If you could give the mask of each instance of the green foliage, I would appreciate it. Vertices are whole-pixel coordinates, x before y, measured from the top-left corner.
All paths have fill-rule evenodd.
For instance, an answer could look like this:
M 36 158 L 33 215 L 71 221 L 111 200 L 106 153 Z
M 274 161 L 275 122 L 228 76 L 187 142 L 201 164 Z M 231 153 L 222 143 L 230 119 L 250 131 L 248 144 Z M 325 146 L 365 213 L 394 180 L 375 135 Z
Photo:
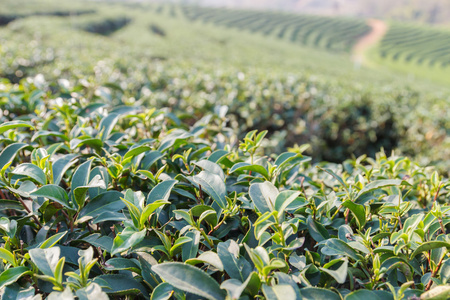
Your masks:
M 16 84 L 28 76 L 38 76 L 24 82 L 24 89 L 3 93 L 12 88 L 7 84 L 2 88 L 0 105 L 12 115 L 32 112 L 39 107 L 39 98 L 49 96 L 49 91 L 58 92 L 61 97 L 51 97 L 58 102 L 72 98 L 81 101 L 76 94 L 90 95 L 83 108 L 71 111 L 68 105 L 60 107 L 59 113 L 73 119 L 75 115 L 85 116 L 90 112 L 103 109 L 106 102 L 118 105 L 138 103 L 151 107 L 170 107 L 170 111 L 184 120 L 207 122 L 203 117 L 216 108 L 218 130 L 227 117 L 229 126 L 242 139 L 255 129 L 267 130 L 271 141 L 264 147 L 266 154 L 284 152 L 297 144 L 309 143 L 311 147 L 306 152 L 316 161 L 340 162 L 352 156 L 366 155 L 373 157 L 382 147 L 388 153 L 394 148 L 424 164 L 440 165 L 439 170 L 448 173 L 450 152 L 448 98 L 448 85 L 436 85 L 420 80 L 409 79 L 376 69 L 363 68 L 356 70 L 348 54 L 334 55 L 320 50 L 327 42 L 313 50 L 260 35 L 187 20 L 182 12 L 204 8 L 163 5 L 160 14 L 156 5 L 147 4 L 63 3 L 47 0 L 49 7 L 71 14 L 71 18 L 59 17 L 45 18 L 29 15 L 19 18 L 0 29 L 0 76 Z M 299 35 L 308 37 L 307 45 L 313 45 L 315 41 L 331 41 L 335 45 L 353 43 L 361 32 L 359 24 L 365 27 L 364 21 L 277 13 L 259 13 L 252 11 L 240 11 L 234 16 L 244 23 L 248 20 L 258 28 L 257 24 L 280 29 L 287 26 L 289 34 L 297 27 Z M 87 26 L 107 20 L 119 20 L 128 17 L 134 20 L 106 37 L 82 30 Z M 99 150 L 108 132 L 98 134 L 89 138 L 83 135 L 71 140 L 70 147 L 88 146 Z M 26 2 L 6 0 L 4 10 L 18 11 L 22 8 L 43 10 Z M 58 140 L 67 139 L 65 135 L 46 127 L 34 133 L 34 140 L 46 134 Z M 155 35 L 148 31 L 149 22 L 156 23 L 167 32 L 166 36 Z M 149 115 L 142 114 L 138 117 L 151 132 L 151 117 L 154 111 L 149 111 Z M 233 21 L 234 11 L 224 11 L 224 19 L 237 26 L 239 22 Z M 214 19 L 217 9 L 206 8 L 210 12 L 201 16 Z M 277 26 L 269 25 L 268 18 L 282 22 Z M 75 14 L 82 9 L 91 10 L 91 14 Z M 114 115 L 103 124 L 113 124 Z M 20 122 L 11 117 L 4 121 Z M 29 41 L 25 48 L 22 41 Z M 120 172 L 112 167 L 109 171 Z
M 380 80 L 357 71 L 341 56 L 327 56 L 278 40 L 277 46 L 269 39 L 195 23 L 192 19 L 276 35 L 319 49 L 347 50 L 367 28 L 362 21 L 241 11 L 235 12 L 160 4 L 116 3 L 104 12 L 105 3 L 52 3 L 52 10 L 47 12 L 37 3 L 25 5 L 19 0 L 7 4 L 9 16 L 0 16 L 0 74 L 0 101 L 0 295 L 4 298 L 92 299 L 125 298 L 138 299 L 361 299 L 448 298 L 450 274 L 450 181 L 431 166 L 448 173 L 448 93 L 428 93 L 430 89 L 412 88 L 397 79 L 381 90 Z M 262 63 L 257 67 L 246 62 L 255 59 Z M 363 87 L 354 87 L 354 81 L 365 83 Z M 301 62 L 285 59 L 302 56 Z M 276 50 L 282 59 L 273 58 Z
M 407 157 L 378 153 L 375 158 L 348 159 L 341 164 L 313 163 L 309 157 L 302 154 L 302 146 L 280 154 L 265 155 L 265 131 L 250 131 L 239 144 L 224 123 L 216 128 L 225 115 L 209 114 L 207 122 L 190 125 L 165 110 L 148 109 L 143 106 L 103 107 L 90 111 L 84 101 L 49 105 L 50 100 L 40 99 L 40 108 L 21 116 L 29 120 L 19 126 L 6 126 L 1 134 L 2 150 L 0 156 L 2 167 L 0 186 L 1 206 L 0 232 L 3 242 L 0 252 L 1 266 L 0 283 L 3 294 L 12 295 L 42 293 L 48 293 L 52 297 L 78 297 L 82 299 L 105 299 L 109 296 L 131 296 L 148 299 L 183 299 L 188 295 L 210 299 L 264 298 L 269 299 L 297 298 L 400 299 L 414 295 L 427 299 L 448 298 L 450 237 L 448 233 L 450 182 L 429 168 L 421 168 Z M 62 109 L 69 112 L 84 111 L 83 116 L 61 114 Z M 149 128 L 141 121 L 148 117 Z

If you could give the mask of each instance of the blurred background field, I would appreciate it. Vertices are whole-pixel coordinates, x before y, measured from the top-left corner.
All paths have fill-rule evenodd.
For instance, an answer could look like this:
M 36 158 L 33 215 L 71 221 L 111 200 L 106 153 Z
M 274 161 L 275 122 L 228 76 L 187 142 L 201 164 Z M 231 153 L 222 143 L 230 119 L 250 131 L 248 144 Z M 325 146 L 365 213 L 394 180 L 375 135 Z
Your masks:
M 17 84 L 26 77 L 33 77 L 55 83 L 50 86 L 52 92 L 64 90 L 57 80 L 66 79 L 74 86 L 86 90 L 92 101 L 105 101 L 112 104 L 141 104 L 158 108 L 169 106 L 173 113 L 193 124 L 204 115 L 223 105 L 228 109 L 229 126 L 241 137 L 250 129 L 269 130 L 270 142 L 266 147 L 267 151 L 281 151 L 295 145 L 309 143 L 315 159 L 340 162 L 354 155 L 373 155 L 382 148 L 415 157 L 422 164 L 433 164 L 446 173 L 450 170 L 450 32 L 448 25 L 450 5 L 445 1 L 431 1 L 425 6 L 422 1 L 388 1 L 369 1 L 358 10 L 353 1 L 306 1 L 283 1 L 192 1 L 166 2 L 144 1 L 42 1 L 9 0 L 0 2 L 0 77 Z M 353 50 L 358 41 L 372 31 L 367 21 L 375 17 L 386 23 L 387 31 L 383 37 L 365 50 L 363 63 L 354 59 Z M 9 103 L 21 100 L 20 90 L 16 97 L 0 97 L 1 109 L 7 109 Z

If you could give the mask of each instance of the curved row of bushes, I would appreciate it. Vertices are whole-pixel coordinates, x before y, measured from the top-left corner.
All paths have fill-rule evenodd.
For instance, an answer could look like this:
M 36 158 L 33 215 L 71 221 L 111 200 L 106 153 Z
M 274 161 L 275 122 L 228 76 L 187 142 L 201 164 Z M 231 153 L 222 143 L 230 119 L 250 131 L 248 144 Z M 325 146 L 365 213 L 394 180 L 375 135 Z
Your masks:
M 0 14 L 0 26 L 4 26 L 15 20 L 20 18 L 24 18 L 34 16 L 51 16 L 62 17 L 77 16 L 96 13 L 95 12 L 97 11 L 88 9 L 86 10 L 54 10 L 38 12 L 28 13 L 22 13 L 4 14 Z
M 444 30 L 432 29 L 428 28 L 426 29 L 422 27 L 418 28 L 411 26 L 393 24 L 381 42 L 379 52 L 381 57 L 385 58 L 389 58 L 395 61 L 399 61 L 412 62 L 418 64 L 427 64 L 432 67 L 437 66 L 444 68 L 450 66 L 450 50 L 448 46 L 450 42 L 450 32 Z
M 83 25 L 82 29 L 88 32 L 93 33 L 94 33 L 106 36 L 110 35 L 115 32 L 126 26 L 131 22 L 131 18 L 122 16 L 123 17 L 108 18 L 98 21 L 91 22 L 85 25 Z
M 292 42 L 319 48 L 336 51 L 350 51 L 353 45 L 357 42 L 358 38 L 369 32 L 370 28 L 363 20 L 340 18 L 332 18 L 319 16 L 284 14 L 286 13 L 229 10 L 220 8 L 210 8 L 194 6 L 182 6 L 181 9 L 186 17 L 193 21 L 200 20 L 204 22 L 210 22 L 218 25 L 252 31 L 257 33 L 261 32 L 267 35 L 273 34 L 277 37 L 282 39 L 289 35 L 288 40 Z

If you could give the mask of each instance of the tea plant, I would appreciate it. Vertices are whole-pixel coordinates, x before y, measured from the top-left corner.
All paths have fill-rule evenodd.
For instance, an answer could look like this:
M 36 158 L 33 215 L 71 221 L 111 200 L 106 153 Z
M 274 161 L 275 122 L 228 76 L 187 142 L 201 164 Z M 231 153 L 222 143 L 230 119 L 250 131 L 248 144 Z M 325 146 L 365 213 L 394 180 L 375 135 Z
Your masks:
M 0 26 L 0 76 L 18 85 L 21 81 L 25 91 L 18 90 L 3 97 L 0 105 L 8 110 L 11 102 L 16 110 L 31 111 L 42 90 L 50 89 L 62 93 L 62 99 L 71 98 L 69 91 L 76 90 L 92 101 L 131 105 L 136 104 L 159 108 L 166 107 L 187 122 L 192 123 L 213 111 L 216 106 L 228 106 L 228 125 L 241 140 L 253 129 L 265 130 L 269 132 L 264 148 L 267 154 L 274 152 L 280 153 L 297 144 L 310 144 L 307 154 L 316 162 L 322 161 L 341 162 L 352 155 L 367 155 L 373 157 L 382 147 L 388 152 L 396 148 L 424 165 L 435 165 L 446 177 L 450 168 L 450 117 L 448 84 L 434 84 L 420 79 L 426 72 L 419 72 L 419 79 L 414 79 L 372 68 L 355 69 L 348 53 L 335 54 L 319 50 L 326 48 L 332 50 L 348 48 L 367 30 L 364 20 L 345 19 L 267 12 L 217 10 L 210 8 L 186 7 L 175 5 L 153 5 L 149 3 L 122 3 L 107 1 L 87 1 L 78 2 L 46 0 L 47 5 L 39 4 L 43 1 L 3 0 L 0 5 L 0 13 L 17 17 L 4 26 Z M 191 17 L 201 12 L 198 19 L 209 16 L 211 21 L 230 26 L 274 29 L 274 36 L 281 33 L 295 44 L 249 32 L 251 30 L 231 30 L 208 23 L 192 22 L 183 15 Z M 440 80 L 450 78 L 441 67 L 427 70 Z M 425 28 L 418 28 L 412 35 L 431 36 Z M 46 12 L 56 14 L 51 17 L 40 17 Z M 299 43 L 316 47 L 313 51 Z M 445 39 L 438 36 L 438 40 L 445 44 Z M 40 89 L 33 89 L 35 83 Z M 160 30 L 150 30 L 156 26 Z
M 220 107 L 195 122 L 184 121 L 168 110 L 134 105 L 111 106 L 104 103 L 88 101 L 83 89 L 69 87 L 64 93 L 27 87 L 25 82 L 19 86 L 23 96 L 17 100 L 15 88 L 4 89 L 2 97 L 16 100 L 2 110 L 0 166 L 0 233 L 2 240 L 0 251 L 0 291 L 5 299 L 25 298 L 104 299 L 115 297 L 154 299 L 281 299 L 361 299 L 445 299 L 449 297 L 450 259 L 449 213 L 450 181 L 429 168 L 422 168 L 407 157 L 380 152 L 373 158 L 364 156 L 345 160 L 342 164 L 312 163 L 311 158 L 303 154 L 307 146 L 298 146 L 280 154 L 264 152 L 265 131 L 251 131 L 239 143 L 227 124 L 226 107 Z

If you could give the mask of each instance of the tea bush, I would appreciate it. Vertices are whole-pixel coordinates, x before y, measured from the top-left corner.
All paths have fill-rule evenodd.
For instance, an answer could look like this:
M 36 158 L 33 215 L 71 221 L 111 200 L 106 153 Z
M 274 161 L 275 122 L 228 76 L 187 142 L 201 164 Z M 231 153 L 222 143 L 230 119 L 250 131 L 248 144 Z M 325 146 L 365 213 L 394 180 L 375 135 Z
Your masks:
M 52 83 L 64 78 L 79 88 L 86 90 L 86 95 L 98 97 L 97 101 L 113 102 L 117 104 L 135 103 L 157 107 L 167 107 L 186 121 L 191 123 L 209 113 L 216 105 L 226 105 L 228 109 L 229 125 L 241 140 L 251 129 L 268 130 L 270 139 L 264 147 L 267 153 L 285 151 L 296 144 L 310 143 L 314 162 L 324 161 L 341 162 L 353 155 L 358 156 L 365 154 L 372 157 L 382 148 L 388 153 L 395 149 L 425 165 L 435 165 L 444 175 L 450 171 L 450 127 L 449 92 L 442 86 L 425 83 L 419 80 L 409 82 L 374 69 L 355 70 L 353 64 L 347 62 L 349 55 L 336 56 L 266 37 L 183 19 L 183 7 L 172 5 L 121 4 L 87 3 L 84 7 L 60 4 L 52 6 L 57 11 L 75 12 L 90 11 L 94 13 L 62 17 L 43 18 L 32 15 L 32 10 L 25 10 L 31 15 L 13 21 L 0 29 L 0 75 L 17 84 L 24 78 L 41 74 Z M 107 36 L 83 31 L 94 23 L 106 25 L 103 31 Z M 125 21 L 130 19 L 134 20 L 122 27 L 108 24 L 107 20 Z M 20 13 L 16 0 L 6 5 L 12 13 Z M 228 11 L 222 21 L 230 20 L 232 16 Z M 256 12 L 242 12 L 245 16 Z M 217 11 L 210 9 L 213 17 Z
M 139 105 L 113 105 L 103 102 L 85 86 L 73 86 L 65 80 L 48 84 L 40 78 L 22 80 L 20 85 L 0 83 L 2 107 L 0 123 L 0 233 L 2 240 L 0 251 L 0 289 L 4 299 L 38 299 L 42 297 L 68 299 L 142 298 L 147 299 L 325 299 L 447 299 L 450 295 L 450 256 L 449 215 L 450 181 L 428 167 L 423 168 L 406 157 L 380 152 L 373 158 L 363 156 L 340 163 L 312 163 L 311 158 L 303 154 L 308 145 L 292 147 L 287 152 L 263 154 L 267 131 L 250 131 L 240 141 L 228 126 L 229 121 L 226 106 L 219 106 L 201 118 L 184 120 L 166 108 L 157 109 Z
M 264 37 L 184 20 L 182 6 L 139 3 L 101 3 L 16 0 L 1 2 L 0 33 L 0 78 L 0 101 L 0 298 L 5 299 L 198 299 L 360 299 L 445 299 L 449 297 L 450 260 L 449 214 L 450 182 L 449 93 L 442 86 L 401 79 L 374 69 L 355 70 L 345 54 L 337 56 Z M 271 18 L 260 33 L 286 37 L 322 48 L 346 46 L 336 42 L 327 28 L 345 26 L 338 20 L 315 17 L 325 35 L 303 31 L 302 20 Z M 243 26 L 251 32 L 262 26 L 264 13 L 249 18 L 241 11 L 234 14 L 201 16 L 217 24 Z M 107 29 L 95 34 L 83 30 L 94 24 Z M 43 19 L 48 10 L 42 3 L 50 4 L 55 13 Z M 351 21 L 355 33 L 364 29 Z

